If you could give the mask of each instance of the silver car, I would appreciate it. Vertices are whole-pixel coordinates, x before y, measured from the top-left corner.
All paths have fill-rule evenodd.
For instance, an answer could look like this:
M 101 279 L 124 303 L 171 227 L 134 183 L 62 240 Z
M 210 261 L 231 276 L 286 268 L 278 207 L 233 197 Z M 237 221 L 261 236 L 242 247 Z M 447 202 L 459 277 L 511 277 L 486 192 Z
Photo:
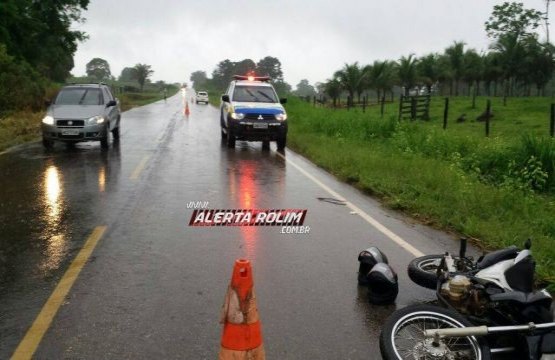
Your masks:
M 103 84 L 77 84 L 63 87 L 54 100 L 48 107 L 46 115 L 42 121 L 43 144 L 45 148 L 51 148 L 56 140 L 71 143 L 86 141 L 100 141 L 103 148 L 108 148 L 109 133 L 112 132 L 115 141 L 119 139 L 120 131 L 121 112 L 118 99 L 113 96 L 109 87 Z

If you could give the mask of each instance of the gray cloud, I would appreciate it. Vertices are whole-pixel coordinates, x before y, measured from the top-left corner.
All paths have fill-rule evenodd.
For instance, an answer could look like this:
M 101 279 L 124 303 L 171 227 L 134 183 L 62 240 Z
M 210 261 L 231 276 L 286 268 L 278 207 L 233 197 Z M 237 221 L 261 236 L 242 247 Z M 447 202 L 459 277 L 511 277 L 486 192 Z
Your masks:
M 153 79 L 174 82 L 188 81 L 191 71 L 204 70 L 210 75 L 217 62 L 226 59 L 236 61 L 251 57 L 255 62 L 267 55 L 278 57 L 282 63 L 286 81 L 294 85 L 305 77 L 312 83 L 328 78 L 345 63 L 357 61 L 364 64 L 380 59 L 396 59 L 411 52 L 420 55 L 434 51 L 441 51 L 455 40 L 466 42 L 468 46 L 481 50 L 487 49 L 489 43 L 483 27 L 494 5 L 503 1 L 479 0 L 349 0 L 345 1 L 291 0 L 236 0 L 232 1 L 216 0 L 157 0 L 93 0 L 84 14 L 88 21 L 75 27 L 89 33 L 90 39 L 80 45 L 75 58 L 74 75 L 85 74 L 85 64 L 94 57 L 102 57 L 110 63 L 113 75 L 118 76 L 124 66 L 132 66 L 138 62 L 150 64 L 155 71 Z M 524 0 L 525 6 L 543 10 L 544 0 Z

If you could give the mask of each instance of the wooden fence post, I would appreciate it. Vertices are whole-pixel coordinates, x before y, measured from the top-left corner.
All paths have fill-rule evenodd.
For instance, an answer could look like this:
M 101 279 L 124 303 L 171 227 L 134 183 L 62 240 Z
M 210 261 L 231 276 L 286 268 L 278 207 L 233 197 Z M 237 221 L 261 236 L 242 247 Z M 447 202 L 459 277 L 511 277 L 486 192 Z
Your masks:
M 491 101 L 489 98 L 487 101 L 486 113 L 485 122 L 485 131 L 486 137 L 489 137 L 490 131 L 490 125 L 491 107 Z
M 551 109 L 550 126 L 550 136 L 553 137 L 554 137 L 555 129 L 555 104 L 552 103 L 551 105 Z
M 401 94 L 399 98 L 399 115 L 398 120 L 401 120 L 402 115 L 402 111 L 403 99 L 404 96 Z
M 363 98 L 363 103 L 362 105 L 363 109 L 363 113 L 367 112 L 366 111 L 366 104 L 367 98 L 365 95 Z
M 443 129 L 445 130 L 447 127 L 448 114 L 449 108 L 449 99 L 447 96 L 445 99 L 444 111 L 443 124 Z
M 383 118 L 384 112 L 385 95 L 386 94 L 384 94 L 381 99 L 381 105 L 380 110 L 381 118 Z
M 411 120 L 416 120 L 416 112 L 417 102 L 415 97 L 413 96 L 411 99 Z
M 472 109 L 475 109 L 476 107 L 476 90 L 475 88 L 473 92 L 472 105 Z

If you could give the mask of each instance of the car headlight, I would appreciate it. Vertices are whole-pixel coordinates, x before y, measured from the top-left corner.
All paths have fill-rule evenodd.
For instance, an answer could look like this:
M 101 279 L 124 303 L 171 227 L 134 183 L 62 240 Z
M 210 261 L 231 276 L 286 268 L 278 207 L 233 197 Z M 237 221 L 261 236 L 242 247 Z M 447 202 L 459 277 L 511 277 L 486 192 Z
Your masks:
M 54 118 L 52 116 L 48 115 L 46 116 L 42 119 L 42 123 L 49 125 L 54 125 Z
M 231 114 L 231 118 L 234 119 L 239 120 L 244 119 L 245 115 L 244 113 L 238 113 L 232 112 Z
M 100 116 L 95 116 L 93 117 L 92 117 L 87 120 L 87 124 L 92 125 L 100 124 L 104 122 L 104 117 Z
M 275 116 L 276 120 L 280 121 L 284 121 L 287 120 L 287 114 L 285 113 L 277 113 L 279 114 L 275 114 Z

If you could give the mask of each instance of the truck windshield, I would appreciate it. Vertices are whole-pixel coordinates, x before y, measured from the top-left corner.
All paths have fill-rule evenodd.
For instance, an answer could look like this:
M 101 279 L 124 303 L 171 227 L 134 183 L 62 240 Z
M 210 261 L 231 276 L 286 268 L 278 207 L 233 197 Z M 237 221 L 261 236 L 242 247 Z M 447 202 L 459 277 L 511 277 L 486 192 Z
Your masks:
M 236 86 L 234 90 L 233 97 L 232 101 L 243 102 L 255 102 L 274 103 L 278 102 L 276 95 L 272 88 L 268 86 Z
M 68 88 L 60 91 L 56 99 L 55 104 L 58 105 L 103 105 L 103 100 L 102 95 L 100 89 L 92 88 Z

